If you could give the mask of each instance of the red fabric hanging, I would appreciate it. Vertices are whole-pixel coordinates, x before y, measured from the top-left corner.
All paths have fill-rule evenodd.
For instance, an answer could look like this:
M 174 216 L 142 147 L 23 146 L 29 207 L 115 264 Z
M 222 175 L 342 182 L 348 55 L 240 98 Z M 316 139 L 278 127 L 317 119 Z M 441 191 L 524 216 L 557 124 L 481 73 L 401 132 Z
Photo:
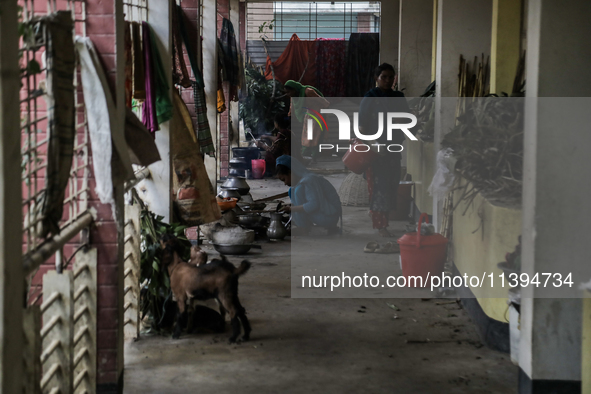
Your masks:
M 273 79 L 270 65 L 272 63 L 276 79 L 283 83 L 289 80 L 293 80 L 298 81 L 304 85 L 310 85 L 315 86 L 316 82 L 316 41 L 304 41 L 300 40 L 297 34 L 293 34 L 285 50 L 275 62 L 271 62 L 270 57 L 267 57 L 265 76 L 267 80 Z M 305 76 L 300 80 L 305 69 Z

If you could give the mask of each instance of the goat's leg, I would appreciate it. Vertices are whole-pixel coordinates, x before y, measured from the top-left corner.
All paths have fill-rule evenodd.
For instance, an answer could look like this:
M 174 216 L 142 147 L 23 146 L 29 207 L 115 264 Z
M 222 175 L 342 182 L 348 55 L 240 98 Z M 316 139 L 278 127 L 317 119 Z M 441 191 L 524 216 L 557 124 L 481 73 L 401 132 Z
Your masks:
M 196 330 L 195 319 L 196 315 L 195 310 L 195 305 L 196 301 L 193 299 L 189 299 L 188 301 L 187 312 L 187 325 L 186 323 L 187 334 L 191 334 L 195 332 Z
M 238 312 L 234 304 L 229 300 L 233 299 L 225 296 L 226 295 L 222 295 L 218 298 L 221 304 L 230 315 L 230 321 L 232 329 L 232 335 L 229 339 L 229 342 L 232 343 L 236 342 L 237 339 L 240 334 L 241 330 L 241 326 L 238 317 Z
M 187 320 L 187 311 L 185 303 L 186 301 L 184 297 L 180 297 L 182 298 L 177 300 L 178 309 L 176 323 L 174 329 L 172 338 L 177 340 L 180 336 L 184 327 L 186 326 Z
M 244 335 L 242 336 L 242 340 L 247 342 L 250 338 L 250 334 L 252 330 L 248 319 L 246 316 L 246 311 L 241 305 L 238 299 L 236 297 L 236 303 L 238 306 L 238 313 L 237 315 L 240 320 L 241 323 L 244 330 Z
M 227 312 L 219 298 L 215 298 L 217 304 L 219 309 L 220 314 L 225 326 L 226 316 Z
M 237 339 L 240 334 L 241 330 L 240 322 L 236 313 L 230 313 L 231 319 L 230 319 L 232 330 L 232 335 L 229 339 L 230 344 L 231 343 L 235 343 Z

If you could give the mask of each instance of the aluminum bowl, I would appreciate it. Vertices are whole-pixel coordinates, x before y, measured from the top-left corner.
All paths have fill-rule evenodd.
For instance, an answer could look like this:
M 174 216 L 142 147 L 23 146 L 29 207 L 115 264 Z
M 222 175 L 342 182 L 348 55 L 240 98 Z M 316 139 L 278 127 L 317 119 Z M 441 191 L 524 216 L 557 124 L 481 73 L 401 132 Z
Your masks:
M 261 249 L 260 245 L 246 244 L 231 245 L 225 244 L 214 244 L 214 247 L 218 253 L 226 255 L 240 255 L 245 254 L 253 247 Z

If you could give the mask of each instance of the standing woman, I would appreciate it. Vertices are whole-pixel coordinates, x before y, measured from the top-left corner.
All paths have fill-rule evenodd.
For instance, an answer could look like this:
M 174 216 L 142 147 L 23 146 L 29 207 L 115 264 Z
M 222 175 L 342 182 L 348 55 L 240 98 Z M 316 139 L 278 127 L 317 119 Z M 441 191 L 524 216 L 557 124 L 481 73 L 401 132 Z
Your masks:
M 387 228 L 389 224 L 389 212 L 396 210 L 397 192 L 401 175 L 401 152 L 392 152 L 382 149 L 372 163 L 365 174 L 368 184 L 368 189 L 370 197 L 370 216 L 372 220 L 373 228 L 377 230 L 382 237 L 393 237 Z M 392 65 L 384 63 L 375 69 L 374 76 L 377 86 L 366 93 L 360 106 L 359 115 L 361 131 L 367 135 L 375 134 L 378 129 L 379 113 L 385 114 L 389 112 L 410 112 L 409 108 L 403 93 L 392 89 L 395 79 L 395 72 Z M 405 137 L 402 131 L 397 130 L 392 133 L 392 140 L 387 140 L 387 134 L 385 130 L 375 142 L 387 145 L 404 143 Z M 386 124 L 385 117 L 382 125 Z
M 308 109 L 304 108 L 303 100 L 296 100 L 295 105 L 292 99 L 290 109 L 290 115 L 295 116 L 297 120 L 303 124 L 301 139 L 302 147 L 302 154 L 305 156 L 310 156 L 314 158 L 318 154 L 317 147 L 321 138 L 322 131 L 317 123 L 313 121 L 313 137 L 310 141 L 307 137 L 307 121 L 309 117 L 308 113 Z M 287 95 L 291 98 L 315 98 L 316 100 L 311 101 L 312 109 L 318 111 L 323 108 L 327 108 L 330 103 L 324 99 L 323 94 L 316 88 L 312 86 L 302 84 L 292 80 L 288 80 L 284 85 L 284 89 Z

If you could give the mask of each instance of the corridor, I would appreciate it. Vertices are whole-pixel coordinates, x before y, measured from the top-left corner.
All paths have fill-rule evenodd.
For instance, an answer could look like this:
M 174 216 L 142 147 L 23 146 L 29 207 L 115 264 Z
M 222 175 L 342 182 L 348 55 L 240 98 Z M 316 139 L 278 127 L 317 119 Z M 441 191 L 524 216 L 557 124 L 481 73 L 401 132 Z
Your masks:
M 473 324 L 462 307 L 451 299 L 290 299 L 290 240 L 276 243 L 262 243 L 263 253 L 259 250 L 250 251 L 247 257 L 254 265 L 240 280 L 240 297 L 253 327 L 251 341 L 236 345 L 228 345 L 229 323 L 224 334 L 202 333 L 182 336 L 180 340 L 157 336 L 142 336 L 138 342 L 126 343 L 124 385 L 125 394 L 207 392 L 226 393 L 394 393 L 400 394 L 465 393 L 516 393 L 517 367 L 512 365 L 507 354 L 494 351 L 482 346 Z M 352 261 L 363 256 L 363 245 L 375 236 L 367 222 L 367 209 L 345 207 L 344 239 L 331 241 L 320 236 L 312 242 L 347 242 L 353 244 Z M 250 181 L 253 192 L 273 194 L 281 181 L 270 179 L 265 181 Z M 397 254 L 391 255 L 374 255 L 376 259 L 391 261 L 393 275 L 400 274 Z M 342 174 L 328 177 L 337 187 Z M 231 256 L 230 260 L 237 265 L 243 256 Z M 402 231 L 403 222 L 396 222 L 396 229 Z

